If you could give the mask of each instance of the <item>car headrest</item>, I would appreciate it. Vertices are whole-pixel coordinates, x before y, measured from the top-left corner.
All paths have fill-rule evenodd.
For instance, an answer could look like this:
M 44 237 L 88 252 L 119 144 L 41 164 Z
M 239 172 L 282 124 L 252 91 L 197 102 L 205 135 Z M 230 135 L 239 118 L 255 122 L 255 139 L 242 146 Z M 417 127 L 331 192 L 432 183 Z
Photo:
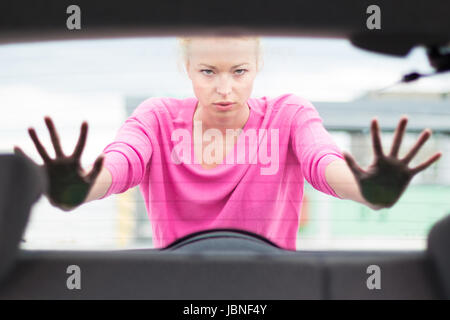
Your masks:
M 439 277 L 439 282 L 446 298 L 446 299 L 450 299 L 450 214 L 449 214 L 437 222 L 431 229 L 428 236 L 427 250 L 429 255 L 430 255 Z
M 42 168 L 22 156 L 11 154 L 0 154 L 0 283 L 12 267 L 28 220 L 32 205 L 37 201 L 44 190 L 47 183 L 45 175 Z

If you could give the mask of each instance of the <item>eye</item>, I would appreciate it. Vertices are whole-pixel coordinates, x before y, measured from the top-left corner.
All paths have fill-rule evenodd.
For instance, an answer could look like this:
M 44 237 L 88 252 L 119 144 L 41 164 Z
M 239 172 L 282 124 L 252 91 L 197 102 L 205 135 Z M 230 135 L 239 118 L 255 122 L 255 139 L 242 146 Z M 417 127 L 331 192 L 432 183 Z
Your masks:
M 239 71 L 244 71 L 240 73 L 237 74 L 242 75 L 248 70 L 244 69 L 237 69 L 236 72 Z
M 212 70 L 208 69 L 202 69 L 201 72 L 204 73 L 205 75 L 211 75 L 211 73 L 206 73 L 206 74 L 204 72 L 204 71 L 208 72 L 212 72 Z

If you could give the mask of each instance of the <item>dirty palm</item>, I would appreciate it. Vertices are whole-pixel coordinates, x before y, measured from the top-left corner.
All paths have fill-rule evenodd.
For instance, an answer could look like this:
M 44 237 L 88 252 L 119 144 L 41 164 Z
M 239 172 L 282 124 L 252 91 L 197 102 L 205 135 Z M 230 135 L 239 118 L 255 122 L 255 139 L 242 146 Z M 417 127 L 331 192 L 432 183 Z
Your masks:
M 45 117 L 45 122 L 49 131 L 51 139 L 56 155 L 55 159 L 51 159 L 46 150 L 43 146 L 33 128 L 29 128 L 28 132 L 38 152 L 45 163 L 41 167 L 46 173 L 48 180 L 47 189 L 45 193 L 51 204 L 67 211 L 74 208 L 83 203 L 94 183 L 102 167 L 103 159 L 103 155 L 100 155 L 95 162 L 93 167 L 90 173 L 86 174 L 82 168 L 80 162 L 81 155 L 85 145 L 87 136 L 88 126 L 87 122 L 84 122 L 81 127 L 81 132 L 77 144 L 73 153 L 69 156 L 64 155 L 61 146 L 58 134 L 50 117 Z M 19 147 L 15 146 L 14 152 L 31 160 Z

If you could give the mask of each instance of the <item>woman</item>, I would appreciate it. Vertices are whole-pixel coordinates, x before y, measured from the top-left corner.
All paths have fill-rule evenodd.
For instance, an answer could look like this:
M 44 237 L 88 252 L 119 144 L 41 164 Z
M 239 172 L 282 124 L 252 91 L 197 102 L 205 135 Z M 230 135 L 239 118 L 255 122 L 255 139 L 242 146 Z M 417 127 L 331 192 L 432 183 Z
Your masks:
M 85 171 L 79 165 L 87 134 L 87 122 L 82 124 L 80 137 L 74 152 L 70 157 L 64 156 L 51 118 L 45 117 L 57 158 L 51 159 L 39 141 L 34 130 L 30 128 L 29 133 L 44 162 L 50 181 L 47 196 L 52 204 L 64 210 L 71 210 L 83 203 L 96 199 L 102 199 L 113 193 L 120 193 L 139 184 L 152 225 L 155 247 L 164 247 L 182 236 L 197 231 L 214 228 L 235 228 L 247 230 L 263 235 L 285 249 L 295 250 L 301 203 L 303 198 L 303 182 L 305 178 L 315 189 L 338 198 L 354 200 L 375 210 L 390 207 L 398 200 L 413 176 L 435 162 L 442 154 L 438 153 L 412 170 L 406 166 L 431 134 L 429 129 L 423 131 L 417 143 L 402 160 L 397 157 L 408 118 L 403 117 L 397 127 L 391 151 L 387 156 L 382 151 L 377 120 L 373 120 L 371 124 L 375 161 L 367 170 L 362 170 L 349 153 L 342 153 L 323 126 L 320 116 L 310 102 L 294 94 L 286 94 L 273 98 L 250 98 L 255 78 L 262 64 L 258 38 L 236 37 L 205 38 L 180 38 L 186 72 L 192 82 L 195 97 L 183 99 L 167 98 L 150 98 L 140 104 L 119 130 L 114 142 L 107 145 L 90 170 Z M 22 153 L 19 148 L 15 148 L 16 153 Z

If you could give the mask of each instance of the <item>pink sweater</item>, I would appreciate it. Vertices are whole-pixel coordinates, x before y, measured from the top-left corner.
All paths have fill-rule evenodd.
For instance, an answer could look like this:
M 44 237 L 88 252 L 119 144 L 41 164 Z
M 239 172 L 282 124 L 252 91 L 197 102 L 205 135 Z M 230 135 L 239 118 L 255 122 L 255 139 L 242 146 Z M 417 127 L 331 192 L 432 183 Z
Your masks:
M 314 106 L 309 101 L 293 94 L 285 94 L 274 98 L 249 98 L 250 115 L 233 150 L 226 155 L 224 162 L 211 169 L 204 169 L 194 155 L 192 137 L 194 111 L 198 101 L 195 97 L 182 99 L 162 97 L 150 98 L 141 103 L 119 129 L 114 142 L 104 147 L 105 166 L 112 174 L 112 183 L 104 197 L 123 192 L 139 184 L 153 230 L 154 248 L 165 247 L 175 240 L 190 233 L 211 228 L 228 228 L 248 230 L 266 237 L 284 249 L 295 250 L 303 197 L 304 177 L 315 189 L 339 198 L 325 180 L 325 169 L 329 163 L 338 159 L 344 159 L 340 150 L 322 124 L 322 120 Z

